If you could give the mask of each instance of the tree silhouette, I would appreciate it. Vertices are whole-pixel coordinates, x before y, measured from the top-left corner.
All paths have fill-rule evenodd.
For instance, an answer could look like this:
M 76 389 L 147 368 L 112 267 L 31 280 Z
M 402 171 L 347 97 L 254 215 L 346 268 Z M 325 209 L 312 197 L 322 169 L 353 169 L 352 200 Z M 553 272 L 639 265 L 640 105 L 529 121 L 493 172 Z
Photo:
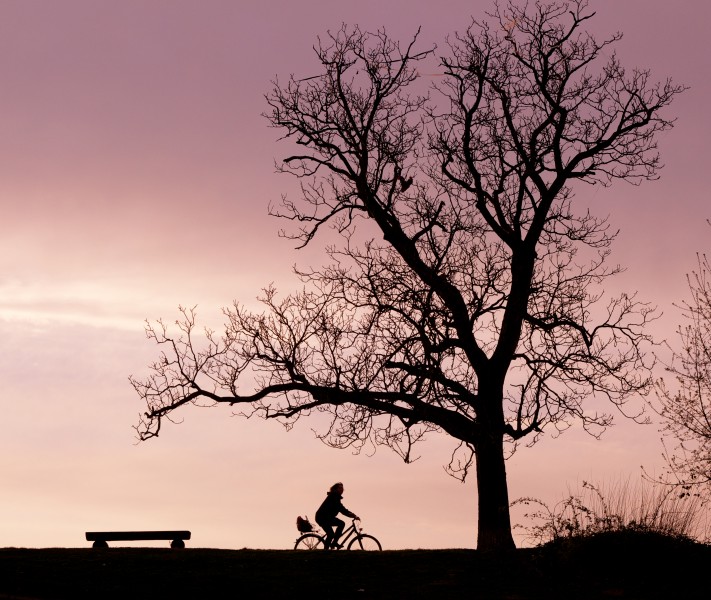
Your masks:
M 708 494 L 711 481 L 711 266 L 706 255 L 697 256 L 698 270 L 687 277 L 691 298 L 681 306 L 688 323 L 678 329 L 681 349 L 674 354 L 674 359 L 667 369 L 675 378 L 677 384 L 675 392 L 669 389 L 663 380 L 657 381 L 657 395 L 660 401 L 660 414 L 664 422 L 663 432 L 676 440 L 676 446 L 670 451 L 665 448 L 664 453 L 673 483 L 682 487 L 691 493 Z
M 659 167 L 655 136 L 673 123 L 659 114 L 682 89 L 669 81 L 652 84 L 647 71 L 625 71 L 609 48 L 621 35 L 598 42 L 583 29 L 591 14 L 584 0 L 560 3 L 496 6 L 492 14 L 451 39 L 434 86 L 428 91 L 418 67 L 433 59 L 433 50 L 415 50 L 418 35 L 404 48 L 382 31 L 371 33 L 345 26 L 315 45 L 321 71 L 319 75 L 274 82 L 265 117 L 294 146 L 278 168 L 301 179 L 301 196 L 296 202 L 285 198 L 275 214 L 293 222 L 287 234 L 304 247 L 328 226 L 342 243 L 327 246 L 330 266 L 298 270 L 304 290 L 279 300 L 273 286 L 264 291 L 262 313 L 253 313 L 238 304 L 228 309 L 225 333 L 206 332 L 206 342 L 198 342 L 194 311 L 184 310 L 176 336 L 161 322 L 148 326 L 148 336 L 166 348 L 147 379 L 131 381 L 149 407 L 138 428 L 143 440 L 159 434 L 162 420 L 185 403 L 227 403 L 291 426 L 298 418 L 317 413 L 321 439 L 332 447 L 359 449 L 368 444 L 389 446 L 409 462 L 413 446 L 431 432 L 442 432 L 456 441 L 448 471 L 462 479 L 475 464 L 478 492 L 478 548 L 495 550 L 513 548 L 504 456 L 524 438 L 533 443 L 546 427 L 562 431 L 576 420 L 596 436 L 611 422 L 611 415 L 584 408 L 584 402 L 604 398 L 620 408 L 631 395 L 647 390 L 650 381 L 643 350 L 651 310 L 632 295 L 604 298 L 603 283 L 620 269 L 605 265 L 614 233 L 604 220 L 574 206 L 573 182 L 607 185 L 617 178 L 633 182 L 654 178 Z

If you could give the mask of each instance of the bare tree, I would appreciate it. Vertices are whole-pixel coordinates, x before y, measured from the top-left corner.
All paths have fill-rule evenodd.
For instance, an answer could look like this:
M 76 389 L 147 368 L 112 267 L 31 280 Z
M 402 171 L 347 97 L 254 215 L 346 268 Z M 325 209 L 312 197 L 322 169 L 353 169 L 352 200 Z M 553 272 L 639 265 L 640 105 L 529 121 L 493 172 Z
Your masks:
M 208 333 L 204 346 L 197 341 L 194 312 L 185 310 L 176 336 L 160 322 L 148 328 L 148 336 L 166 348 L 147 379 L 131 381 L 149 407 L 138 428 L 143 439 L 158 435 L 162 420 L 187 403 L 227 403 L 288 424 L 318 412 L 322 441 L 334 447 L 359 449 L 368 444 L 389 446 L 407 461 L 414 459 L 412 447 L 430 432 L 443 432 L 456 442 L 448 470 L 463 479 L 475 463 L 478 491 L 478 548 L 513 549 L 504 456 L 522 438 L 534 442 L 546 427 L 562 431 L 576 421 L 596 436 L 611 423 L 611 414 L 597 411 L 600 397 L 621 408 L 630 396 L 648 389 L 649 375 L 642 347 L 648 340 L 643 328 L 652 311 L 630 295 L 604 298 L 603 283 L 620 269 L 605 264 L 614 234 L 604 220 L 574 208 L 573 182 L 607 185 L 617 178 L 633 182 L 655 177 L 659 165 L 655 137 L 673 123 L 659 114 L 682 89 L 668 82 L 652 84 L 646 71 L 625 71 L 609 48 L 621 35 L 598 42 L 582 27 L 592 15 L 584 0 L 558 3 L 506 4 L 450 41 L 437 85 L 427 93 L 421 72 L 434 50 L 416 50 L 417 36 L 404 48 L 381 31 L 372 34 L 346 26 L 315 45 L 321 74 L 274 83 L 266 117 L 295 148 L 278 167 L 301 180 L 301 199 L 285 200 L 276 212 L 295 226 L 285 233 L 305 246 L 326 226 L 338 233 L 343 243 L 328 246 L 329 267 L 298 270 L 304 289 L 279 301 L 273 287 L 264 291 L 264 313 L 254 314 L 237 304 L 225 311 L 228 322 L 223 334 Z
M 682 487 L 689 493 L 696 493 L 708 497 L 711 480 L 711 269 L 707 255 L 697 257 L 698 269 L 687 278 L 691 299 L 681 305 L 687 324 L 678 329 L 680 347 L 667 371 L 673 375 L 677 383 L 675 391 L 670 390 L 662 379 L 657 382 L 657 395 L 660 402 L 660 414 L 664 421 L 663 433 L 675 440 L 675 446 L 670 449 L 665 448 L 664 454 L 671 478 L 666 480 Z

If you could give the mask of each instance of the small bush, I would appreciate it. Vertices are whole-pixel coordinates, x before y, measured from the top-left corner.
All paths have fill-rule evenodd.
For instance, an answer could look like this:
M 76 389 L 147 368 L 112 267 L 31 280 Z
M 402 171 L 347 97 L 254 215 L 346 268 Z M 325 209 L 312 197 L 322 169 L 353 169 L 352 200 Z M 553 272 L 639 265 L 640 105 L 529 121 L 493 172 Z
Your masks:
M 528 522 L 515 525 L 515 529 L 524 531 L 524 541 L 538 545 L 565 538 L 589 536 L 605 532 L 626 531 L 651 532 L 678 538 L 697 539 L 705 536 L 702 532 L 703 520 L 703 508 L 700 500 L 687 494 L 681 494 L 674 488 L 643 482 L 634 486 L 628 481 L 604 487 L 584 481 L 578 491 L 569 495 L 551 507 L 543 501 L 533 498 L 520 498 L 512 503 L 512 507 L 519 506 L 525 507 L 524 519 Z

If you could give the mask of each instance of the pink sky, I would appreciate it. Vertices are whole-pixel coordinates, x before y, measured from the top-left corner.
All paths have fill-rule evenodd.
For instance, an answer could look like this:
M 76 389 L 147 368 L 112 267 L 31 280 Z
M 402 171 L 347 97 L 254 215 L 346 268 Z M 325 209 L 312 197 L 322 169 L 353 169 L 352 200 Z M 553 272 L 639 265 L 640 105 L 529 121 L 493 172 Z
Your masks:
M 260 115 L 273 76 L 312 75 L 317 69 L 311 48 L 317 36 L 346 22 L 368 28 L 382 27 L 404 40 L 422 24 L 422 44 L 437 43 L 444 51 L 444 37 L 492 6 L 489 1 L 362 0 L 350 3 L 331 0 L 276 1 L 6 0 L 0 3 L 0 402 L 0 546 L 85 546 L 83 532 L 95 529 L 192 529 L 191 546 L 285 548 L 293 546 L 296 514 L 312 516 L 329 485 L 340 479 L 346 484 L 345 501 L 387 548 L 473 547 L 475 539 L 475 484 L 453 481 L 442 471 L 451 445 L 446 438 L 431 437 L 417 463 L 407 466 L 385 448 L 368 458 L 326 448 L 314 439 L 306 420 L 288 434 L 277 424 L 231 418 L 229 408 L 185 411 L 183 425 L 166 427 L 160 438 L 137 446 L 132 428 L 143 407 L 128 383 L 128 374 L 140 375 L 158 353 L 143 336 L 143 318 L 175 318 L 177 305 L 197 305 L 205 323 L 220 324 L 219 308 L 236 299 L 248 304 L 271 281 L 286 292 L 295 284 L 290 265 L 321 259 L 318 245 L 298 253 L 275 233 L 282 224 L 266 215 L 268 203 L 296 189 L 292 179 L 274 174 L 274 160 L 284 152 Z M 678 124 L 660 140 L 665 167 L 659 182 L 578 192 L 622 230 L 612 258 L 628 268 L 614 286 L 637 291 L 665 312 L 655 326 L 659 338 L 671 337 L 680 318 L 672 303 L 685 297 L 685 273 L 694 268 L 695 252 L 709 250 L 709 192 L 703 181 L 710 168 L 706 143 L 711 133 L 708 30 L 711 6 L 706 0 L 590 0 L 598 14 L 591 26 L 602 34 L 622 30 L 626 37 L 616 46 L 624 65 L 650 67 L 655 80 L 670 77 L 691 87 L 672 107 Z M 656 426 L 638 427 L 621 419 L 599 442 L 576 430 L 519 452 L 509 463 L 510 496 L 536 496 L 552 501 L 583 480 L 602 481 L 638 476 L 640 465 L 659 471 L 661 446 Z

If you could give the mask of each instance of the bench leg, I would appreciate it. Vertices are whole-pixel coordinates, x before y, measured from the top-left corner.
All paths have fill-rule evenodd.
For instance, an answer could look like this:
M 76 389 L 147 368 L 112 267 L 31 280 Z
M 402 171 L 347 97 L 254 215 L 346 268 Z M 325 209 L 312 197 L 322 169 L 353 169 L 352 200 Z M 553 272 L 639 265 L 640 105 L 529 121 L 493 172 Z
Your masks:
M 176 539 L 171 542 L 171 548 L 177 549 L 180 548 L 180 549 L 185 548 L 185 544 L 183 540 L 181 539 Z

